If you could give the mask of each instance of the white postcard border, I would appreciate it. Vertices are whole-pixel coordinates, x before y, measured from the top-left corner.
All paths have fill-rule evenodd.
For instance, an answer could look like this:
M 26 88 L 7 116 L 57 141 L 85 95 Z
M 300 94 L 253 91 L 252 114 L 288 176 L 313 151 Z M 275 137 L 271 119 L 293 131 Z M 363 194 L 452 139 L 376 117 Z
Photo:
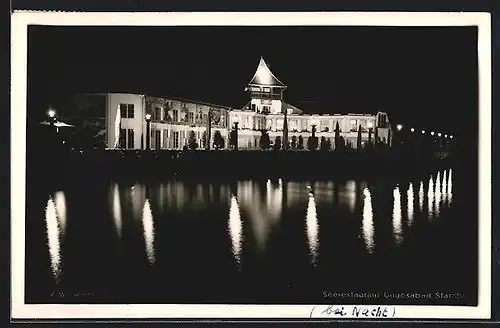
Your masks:
M 454 306 L 391 306 L 396 312 L 396 318 L 447 319 L 488 319 L 491 315 L 491 22 L 489 13 L 465 13 L 353 12 L 318 12 L 300 13 L 296 12 L 258 13 L 251 12 L 239 13 L 103 13 L 17 12 L 12 15 L 11 45 L 11 239 L 11 318 L 16 319 L 47 319 L 118 318 L 128 319 L 163 318 L 309 318 L 313 306 L 309 305 L 96 305 L 24 305 L 25 231 L 26 139 L 27 59 L 27 26 L 33 24 L 48 25 L 155 26 L 170 26 L 183 25 L 202 26 L 206 25 L 223 26 L 265 26 L 269 25 L 294 26 L 308 25 L 365 26 L 478 26 L 479 101 L 480 113 L 479 140 L 479 301 L 478 307 Z

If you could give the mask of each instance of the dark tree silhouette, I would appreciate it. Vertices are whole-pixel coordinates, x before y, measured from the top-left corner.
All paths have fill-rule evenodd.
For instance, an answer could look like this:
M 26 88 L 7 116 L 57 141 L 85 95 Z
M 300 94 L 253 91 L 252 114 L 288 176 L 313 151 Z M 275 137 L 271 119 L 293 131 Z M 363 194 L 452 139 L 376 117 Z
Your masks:
M 196 139 L 195 132 L 191 130 L 189 133 L 188 138 L 188 147 L 192 150 L 193 150 L 197 149 L 199 145 L 197 144 Z
M 292 149 L 296 149 L 297 147 L 297 138 L 294 134 L 291 138 L 291 147 Z
M 232 148 L 235 149 L 237 141 L 237 131 L 233 129 L 234 130 L 231 130 L 229 138 L 229 143 Z
M 202 138 L 203 148 L 207 148 L 207 132 L 205 131 L 203 131 Z
M 317 149 L 318 147 L 318 137 L 309 137 L 307 143 L 307 148 L 312 151 Z
M 358 128 L 357 141 L 357 151 L 360 151 L 362 146 L 362 137 L 361 126 L 360 124 Z
M 320 145 L 320 149 L 324 151 L 329 150 L 328 147 L 327 141 L 326 137 L 322 136 L 321 138 Z
M 304 147 L 304 143 L 303 138 L 300 134 L 297 141 L 297 149 L 303 149 Z
M 332 145 L 331 140 L 329 137 L 326 141 L 326 144 L 327 150 L 331 150 L 332 149 Z
M 214 133 L 214 135 L 213 139 L 214 145 L 216 149 L 220 149 L 224 148 L 224 140 L 222 136 L 220 131 L 218 130 L 217 129 Z
M 275 140 L 274 146 L 274 150 L 278 150 L 282 148 L 281 147 L 282 141 L 280 136 L 277 136 Z
M 260 148 L 264 150 L 266 150 L 270 148 L 270 140 L 269 136 L 267 132 L 267 130 L 261 130 L 260 143 Z

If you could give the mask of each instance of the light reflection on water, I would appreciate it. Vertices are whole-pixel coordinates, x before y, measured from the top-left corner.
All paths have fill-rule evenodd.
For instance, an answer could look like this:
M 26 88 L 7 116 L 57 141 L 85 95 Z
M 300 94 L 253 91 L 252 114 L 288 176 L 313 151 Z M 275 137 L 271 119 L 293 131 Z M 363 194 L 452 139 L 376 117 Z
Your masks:
M 362 233 L 366 248 L 368 253 L 371 254 L 374 252 L 375 245 L 374 236 L 374 230 L 373 213 L 370 189 L 366 188 L 363 190 L 364 196 L 363 214 L 362 225 Z
M 411 227 L 413 223 L 414 213 L 414 198 L 413 185 L 410 181 L 409 186 L 407 193 L 407 203 L 408 221 L 408 225 Z
M 452 170 L 450 169 L 448 173 L 447 193 L 448 204 L 451 204 L 452 200 Z
M 231 198 L 230 210 L 229 211 L 228 229 L 231 240 L 232 250 L 233 255 L 239 266 L 241 263 L 241 256 L 243 237 L 243 230 L 241 217 L 238 202 L 234 194 Z
M 155 233 L 154 230 L 154 223 L 153 216 L 149 199 L 146 199 L 143 207 L 142 220 L 143 232 L 145 244 L 146 253 L 148 261 L 151 265 L 154 264 L 155 260 L 154 237 Z
M 121 206 L 120 191 L 119 187 L 117 183 L 112 184 L 111 193 L 111 200 L 110 202 L 112 206 L 111 211 L 116 231 L 118 236 L 121 238 L 122 234 L 122 213 Z
M 309 193 L 309 199 L 307 207 L 306 216 L 306 227 L 307 239 L 309 247 L 309 250 L 311 258 L 311 262 L 316 265 L 318 253 L 319 243 L 319 239 L 318 235 L 319 229 L 318 218 L 316 208 L 316 204 L 313 193 Z
M 435 186 L 435 201 L 433 209 L 434 209 L 434 215 L 435 217 L 439 217 L 440 213 L 441 199 L 441 192 L 440 188 L 441 188 L 440 176 L 440 172 L 438 172 L 436 177 Z
M 225 208 L 221 218 L 227 222 L 227 231 L 224 231 L 225 236 L 229 235 L 231 242 L 231 251 L 237 264 L 242 264 L 243 247 L 247 247 L 248 238 L 252 239 L 259 250 L 263 252 L 267 251 L 272 232 L 283 225 L 285 220 L 296 220 L 303 228 L 312 264 L 317 264 L 320 244 L 319 234 L 324 222 L 342 220 L 348 217 L 358 221 L 358 235 L 362 236 L 366 253 L 371 254 L 375 253 L 380 240 L 383 229 L 376 228 L 388 218 L 379 217 L 374 209 L 378 202 L 392 196 L 391 231 L 388 236 L 396 241 L 396 245 L 402 245 L 408 229 L 428 219 L 437 219 L 452 201 L 452 170 L 445 170 L 418 181 L 402 183 L 391 189 L 381 192 L 373 185 L 368 186 L 365 181 L 349 181 L 345 183 L 330 181 L 317 181 L 303 182 L 276 180 L 252 181 L 239 181 L 232 185 L 226 184 L 192 184 L 175 181 L 149 186 L 139 183 L 127 186 L 114 183 L 110 185 L 108 201 L 110 216 L 117 234 L 124 243 L 124 227 L 137 226 L 136 222 L 140 222 L 147 261 L 152 265 L 156 262 L 156 250 L 159 246 L 155 230 L 155 222 L 173 219 L 179 213 L 192 212 L 191 216 L 204 217 L 215 203 L 222 204 Z M 63 191 L 57 191 L 48 198 L 45 211 L 45 219 L 50 266 L 55 279 L 59 279 L 62 265 L 62 241 L 68 224 L 67 197 Z M 332 215 L 329 208 L 346 208 L 342 215 Z M 358 199 L 363 209 L 356 210 Z M 129 230 L 125 235 L 140 233 Z M 134 220 L 134 225 L 127 224 L 128 219 Z M 249 227 L 248 234 L 242 227 Z M 426 201 L 428 206 L 423 208 Z M 425 187 L 429 188 L 425 194 Z
M 431 221 L 434 217 L 434 211 L 433 207 L 434 203 L 434 183 L 433 178 L 431 175 L 428 182 L 428 191 L 427 195 L 428 205 L 428 217 Z
M 53 200 L 51 195 L 47 202 L 45 213 L 45 218 L 47 238 L 47 244 L 49 252 L 52 272 L 55 280 L 58 282 L 60 277 L 61 269 L 61 231 L 59 223 L 57 217 L 56 207 Z
M 398 244 L 402 243 L 403 239 L 402 226 L 402 219 L 401 198 L 401 194 L 398 186 L 396 186 L 393 191 L 393 196 L 394 200 L 393 205 L 393 216 L 392 220 L 393 226 L 393 234 L 397 244 Z
M 419 208 L 421 213 L 423 211 L 424 201 L 425 194 L 424 193 L 424 182 L 422 181 L 420 182 L 419 193 Z

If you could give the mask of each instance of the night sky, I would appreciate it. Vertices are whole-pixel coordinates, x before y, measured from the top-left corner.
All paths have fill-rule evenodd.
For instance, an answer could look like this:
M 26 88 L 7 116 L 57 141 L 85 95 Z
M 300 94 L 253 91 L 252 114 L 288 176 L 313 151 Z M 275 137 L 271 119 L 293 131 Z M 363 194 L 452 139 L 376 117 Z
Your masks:
M 72 93 L 95 92 L 128 92 L 189 99 L 240 108 L 248 101 L 244 88 L 255 72 L 259 60 L 262 55 L 273 72 L 288 88 L 285 93 L 285 100 L 309 113 L 388 112 L 392 122 L 439 132 L 467 135 L 474 134 L 478 121 L 477 27 L 467 27 L 227 27 L 44 27 L 34 26 L 29 28 L 28 91 L 28 115 L 33 118 L 45 115 L 49 103 L 56 107 L 61 98 Z

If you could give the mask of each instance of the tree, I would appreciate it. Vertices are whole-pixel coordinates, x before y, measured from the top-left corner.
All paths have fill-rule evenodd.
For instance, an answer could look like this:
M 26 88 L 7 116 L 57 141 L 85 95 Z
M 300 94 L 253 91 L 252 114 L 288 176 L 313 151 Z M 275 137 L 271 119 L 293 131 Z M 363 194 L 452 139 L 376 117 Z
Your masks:
M 325 151 L 328 150 L 329 150 L 327 141 L 326 137 L 322 136 L 321 139 L 320 146 L 321 150 Z
M 194 150 L 196 150 L 197 149 L 199 145 L 197 144 L 196 139 L 195 132 L 191 130 L 189 133 L 188 138 L 188 145 L 189 149 Z
M 266 132 L 268 131 L 263 129 L 262 131 L 261 129 L 260 144 L 261 149 L 266 150 L 270 148 L 270 139 L 268 133 Z
M 330 138 L 329 137 L 326 141 L 326 146 L 328 150 L 331 150 L 332 148 L 332 143 Z
M 235 149 L 237 142 L 237 132 L 234 128 L 233 130 L 231 130 L 229 138 L 229 143 L 232 148 Z
M 318 147 L 318 138 L 316 137 L 312 137 L 312 136 L 308 138 L 307 144 L 307 148 L 312 151 L 312 150 L 316 150 Z
M 281 147 L 282 141 L 280 136 L 277 136 L 275 140 L 274 146 L 274 150 L 278 150 L 282 148 Z
M 203 131 L 202 138 L 203 148 L 205 148 L 206 150 L 207 146 L 207 132 L 205 131 Z
M 356 145 L 357 151 L 360 151 L 362 146 L 362 136 L 361 125 L 359 125 L 358 130 L 357 139 L 357 143 Z
M 297 141 L 297 149 L 303 149 L 304 147 L 303 138 L 300 134 Z
M 291 147 L 292 149 L 296 149 L 297 147 L 297 138 L 294 134 L 291 138 Z
M 224 148 L 224 139 L 222 136 L 220 131 L 219 130 L 215 130 L 213 140 L 215 148 L 218 149 Z

